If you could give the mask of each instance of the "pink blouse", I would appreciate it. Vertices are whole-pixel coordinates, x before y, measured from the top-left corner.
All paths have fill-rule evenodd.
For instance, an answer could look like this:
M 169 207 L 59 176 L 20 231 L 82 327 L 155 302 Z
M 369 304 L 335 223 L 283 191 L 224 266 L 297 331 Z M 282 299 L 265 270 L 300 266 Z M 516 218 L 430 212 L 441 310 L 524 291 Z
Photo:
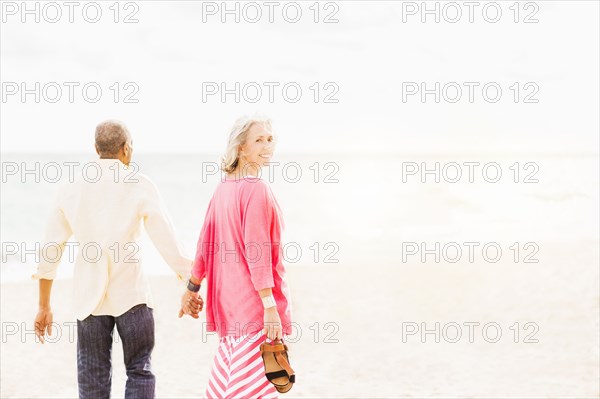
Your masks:
M 207 326 L 206 331 L 216 331 L 220 337 L 228 335 L 237 337 L 262 331 L 264 320 L 264 307 L 257 291 L 266 288 L 271 288 L 282 324 L 284 334 L 291 335 L 291 300 L 288 286 L 284 280 L 285 268 L 282 262 L 283 252 L 280 242 L 281 232 L 283 223 L 279 206 L 268 184 L 260 178 L 248 177 L 237 180 L 225 180 L 219 184 L 209 204 L 197 246 L 192 274 L 201 281 L 206 277 L 207 289 L 205 304 Z

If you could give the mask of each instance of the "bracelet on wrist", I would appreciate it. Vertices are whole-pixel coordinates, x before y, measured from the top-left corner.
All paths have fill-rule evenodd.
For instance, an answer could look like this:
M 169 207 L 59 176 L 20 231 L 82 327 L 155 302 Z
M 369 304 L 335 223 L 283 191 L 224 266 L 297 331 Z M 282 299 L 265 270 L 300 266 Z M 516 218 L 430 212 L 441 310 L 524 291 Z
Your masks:
M 276 307 L 276 303 L 272 294 L 268 296 L 264 297 L 261 298 L 263 303 L 264 309 L 266 309 Z
M 200 289 L 201 285 L 199 284 L 194 284 L 189 278 L 187 285 L 187 289 L 192 292 L 197 293 Z

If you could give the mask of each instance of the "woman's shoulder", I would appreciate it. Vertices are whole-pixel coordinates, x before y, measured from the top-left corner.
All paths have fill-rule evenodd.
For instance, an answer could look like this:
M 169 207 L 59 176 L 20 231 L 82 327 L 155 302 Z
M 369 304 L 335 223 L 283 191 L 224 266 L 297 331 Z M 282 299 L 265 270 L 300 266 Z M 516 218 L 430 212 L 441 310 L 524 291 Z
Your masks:
M 268 181 L 259 177 L 249 177 L 242 179 L 242 189 L 250 193 L 266 193 L 271 191 L 270 185 L 269 185 Z
M 239 192 L 243 201 L 265 201 L 271 202 L 273 197 L 272 191 L 268 181 L 258 177 L 252 177 L 254 178 L 249 178 L 241 179 L 244 181 L 240 181 Z

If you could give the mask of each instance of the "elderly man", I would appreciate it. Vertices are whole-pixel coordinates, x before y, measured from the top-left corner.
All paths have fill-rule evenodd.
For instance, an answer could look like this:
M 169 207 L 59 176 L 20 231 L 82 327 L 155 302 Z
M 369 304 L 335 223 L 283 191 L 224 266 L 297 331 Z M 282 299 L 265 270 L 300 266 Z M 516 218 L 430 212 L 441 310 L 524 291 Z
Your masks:
M 39 311 L 35 320 L 36 332 L 43 344 L 45 333 L 51 334 L 52 313 L 50 306 L 51 287 L 64 248 L 71 235 L 76 237 L 78 252 L 74 267 L 75 305 L 77 321 L 77 353 L 79 398 L 109 398 L 111 390 L 111 351 L 115 324 L 122 342 L 127 375 L 125 398 L 153 398 L 155 394 L 155 380 L 150 363 L 154 342 L 153 300 L 140 261 L 137 257 L 137 239 L 140 233 L 141 221 L 160 254 L 183 282 L 189 277 L 193 260 L 183 255 L 156 187 L 148 177 L 128 169 L 132 156 L 132 139 L 126 127 L 119 122 L 108 121 L 97 125 L 95 136 L 99 177 L 83 178 L 61 188 L 54 205 L 46 232 L 46 243 L 54 243 L 48 246 L 33 278 L 39 279 Z M 197 318 L 203 304 L 198 295 L 189 291 L 190 298 L 183 298 L 182 312 Z

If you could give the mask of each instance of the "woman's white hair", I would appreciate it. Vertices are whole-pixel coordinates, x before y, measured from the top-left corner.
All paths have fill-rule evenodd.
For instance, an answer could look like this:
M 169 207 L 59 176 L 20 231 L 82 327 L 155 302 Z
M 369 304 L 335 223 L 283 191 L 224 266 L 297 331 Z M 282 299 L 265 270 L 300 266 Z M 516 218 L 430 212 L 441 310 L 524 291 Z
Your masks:
M 239 158 L 240 146 L 244 144 L 247 138 L 247 133 L 254 123 L 261 123 L 264 127 L 270 131 L 272 130 L 271 121 L 266 115 L 256 114 L 251 116 L 242 116 L 235 121 L 230 133 L 226 150 L 221 160 L 222 161 L 221 170 L 227 173 L 233 173 L 239 162 Z

